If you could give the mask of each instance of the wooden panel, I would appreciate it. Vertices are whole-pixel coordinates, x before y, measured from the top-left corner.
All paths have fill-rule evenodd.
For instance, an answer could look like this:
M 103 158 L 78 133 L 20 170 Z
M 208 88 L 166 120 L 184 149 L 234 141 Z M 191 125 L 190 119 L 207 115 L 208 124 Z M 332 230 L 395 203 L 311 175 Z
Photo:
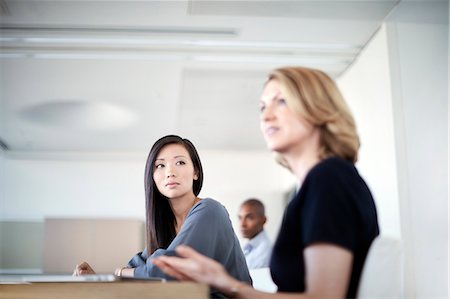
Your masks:
M 5 299 L 57 299 L 80 298 L 88 299 L 92 298 L 99 299 L 114 299 L 118 298 L 129 299 L 143 299 L 147 298 L 170 299 L 174 298 L 193 299 L 205 299 L 209 298 L 209 288 L 207 285 L 184 282 L 169 282 L 165 283 L 153 282 L 97 282 L 93 283 L 87 282 L 76 282 L 74 283 L 43 283 L 0 285 L 0 298 Z
M 71 273 L 78 262 L 87 261 L 94 269 L 98 273 L 112 273 L 116 267 L 121 267 L 126 265 L 129 260 L 134 254 L 143 249 L 144 229 L 143 221 L 137 220 L 115 219 L 45 219 L 45 226 L 44 257 L 43 267 L 44 273 Z

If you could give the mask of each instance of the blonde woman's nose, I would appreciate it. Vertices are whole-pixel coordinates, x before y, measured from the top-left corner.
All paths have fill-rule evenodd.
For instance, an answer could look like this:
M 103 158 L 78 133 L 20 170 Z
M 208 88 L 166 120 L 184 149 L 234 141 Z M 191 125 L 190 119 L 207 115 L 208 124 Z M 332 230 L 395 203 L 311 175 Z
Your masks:
M 270 105 L 266 105 L 264 109 L 261 111 L 260 118 L 263 122 L 264 121 L 268 120 L 274 117 L 273 109 L 272 105 L 268 104 Z

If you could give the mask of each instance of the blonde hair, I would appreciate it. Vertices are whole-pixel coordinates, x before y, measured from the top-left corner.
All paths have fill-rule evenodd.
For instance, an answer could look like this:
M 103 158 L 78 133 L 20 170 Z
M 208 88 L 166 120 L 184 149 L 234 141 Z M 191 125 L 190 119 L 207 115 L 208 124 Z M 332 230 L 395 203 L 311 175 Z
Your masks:
M 320 129 L 319 154 L 319 158 L 322 159 L 332 156 L 337 156 L 354 163 L 357 161 L 360 143 L 356 128 L 355 122 L 351 113 L 340 92 L 335 83 L 328 75 L 321 71 L 302 67 L 284 67 L 272 71 L 269 75 L 268 81 L 275 80 L 280 84 L 282 93 L 285 97 L 288 107 L 306 121 Z M 282 161 L 278 161 L 283 165 L 288 166 Z

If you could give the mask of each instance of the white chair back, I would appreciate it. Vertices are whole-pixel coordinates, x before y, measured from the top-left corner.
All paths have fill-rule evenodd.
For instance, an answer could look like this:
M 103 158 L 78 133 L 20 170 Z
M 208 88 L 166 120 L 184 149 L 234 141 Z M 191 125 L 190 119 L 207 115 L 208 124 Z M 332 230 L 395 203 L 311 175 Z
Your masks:
M 399 240 L 382 236 L 378 236 L 373 242 L 369 250 L 363 269 L 357 294 L 357 298 L 402 298 L 404 293 L 403 290 L 403 251 L 401 241 Z
M 249 268 L 250 275 L 252 279 L 253 283 L 253 287 L 257 290 L 273 293 L 277 292 L 277 287 L 273 282 L 271 277 L 270 270 L 268 267 L 264 267 L 266 268 L 250 269 Z

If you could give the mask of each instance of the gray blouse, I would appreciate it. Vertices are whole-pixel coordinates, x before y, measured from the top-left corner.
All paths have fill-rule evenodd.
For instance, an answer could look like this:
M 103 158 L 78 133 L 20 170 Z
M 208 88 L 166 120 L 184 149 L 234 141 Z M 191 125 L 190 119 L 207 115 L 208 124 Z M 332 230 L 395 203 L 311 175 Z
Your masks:
M 170 244 L 167 249 L 157 249 L 149 258 L 146 250 L 137 254 L 129 261 L 128 266 L 134 268 L 134 277 L 162 277 L 172 281 L 174 279 L 167 275 L 151 263 L 151 259 L 165 254 L 168 251 L 173 251 L 179 245 L 183 244 L 188 245 L 202 254 L 207 256 L 217 261 L 222 264 L 230 275 L 239 280 L 251 284 L 251 280 L 245 258 L 236 235 L 233 230 L 229 215 L 224 206 L 215 200 L 208 198 L 204 198 L 191 208 L 183 225 L 179 232 Z M 213 291 L 212 295 L 222 297 L 219 294 Z

